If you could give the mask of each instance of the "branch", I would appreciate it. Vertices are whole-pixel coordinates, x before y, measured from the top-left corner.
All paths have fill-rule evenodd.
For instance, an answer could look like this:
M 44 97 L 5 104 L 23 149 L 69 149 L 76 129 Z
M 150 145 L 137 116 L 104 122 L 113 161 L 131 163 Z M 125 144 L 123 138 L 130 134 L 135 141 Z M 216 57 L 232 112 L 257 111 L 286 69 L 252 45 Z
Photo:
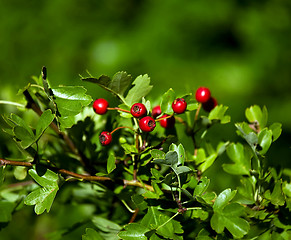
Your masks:
M 131 180 L 114 181 L 114 180 L 108 177 L 79 174 L 65 169 L 62 169 L 55 167 L 45 165 L 41 165 L 49 169 L 60 174 L 77 178 L 77 179 L 81 179 L 85 181 L 99 181 L 97 182 L 104 181 L 109 181 L 117 183 L 117 184 L 121 182 L 125 186 L 134 186 L 142 188 L 144 188 L 150 191 L 154 191 L 153 187 L 151 186 L 137 181 Z M 34 164 L 30 162 L 25 162 L 8 160 L 0 158 L 0 167 L 3 166 L 10 165 L 15 166 L 32 167 L 36 164 Z

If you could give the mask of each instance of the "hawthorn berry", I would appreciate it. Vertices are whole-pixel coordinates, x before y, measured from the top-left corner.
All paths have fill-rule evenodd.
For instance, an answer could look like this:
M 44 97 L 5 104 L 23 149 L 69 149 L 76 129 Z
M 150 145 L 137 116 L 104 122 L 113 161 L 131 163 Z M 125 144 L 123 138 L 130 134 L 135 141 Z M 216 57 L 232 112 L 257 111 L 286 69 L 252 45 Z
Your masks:
M 175 113 L 179 114 L 184 113 L 187 107 L 187 102 L 182 98 L 178 98 L 174 100 L 172 104 L 172 108 Z
M 208 112 L 209 112 L 214 108 L 218 105 L 216 104 L 218 104 L 216 99 L 212 97 L 207 101 L 208 102 L 202 103 L 202 105 L 203 109 Z
M 139 126 L 141 130 L 145 132 L 149 132 L 153 131 L 156 126 L 156 122 L 155 121 L 152 117 L 148 116 L 144 117 L 139 121 Z
M 131 110 L 132 111 L 130 111 L 133 116 L 137 118 L 139 118 L 145 116 L 147 112 L 147 110 L 144 104 L 140 103 L 136 103 L 132 105 Z
M 100 143 L 104 146 L 108 145 L 110 144 L 112 140 L 112 136 L 110 132 L 106 131 L 103 131 L 99 136 Z
M 198 102 L 203 103 L 207 102 L 210 98 L 211 97 L 211 93 L 209 89 L 205 87 L 199 87 L 196 92 L 196 93 L 195 97 Z
M 161 108 L 159 105 L 157 106 L 155 106 L 152 110 L 152 117 L 155 118 L 157 117 L 162 113 Z
M 109 105 L 107 101 L 108 100 L 106 100 L 102 98 L 98 99 L 96 99 L 93 104 L 93 108 L 96 113 L 102 115 L 106 113 L 107 111 L 107 109 Z
M 169 116 L 168 114 L 164 114 L 160 119 L 162 119 L 158 122 L 160 122 L 160 125 L 164 128 L 168 128 L 166 129 L 173 128 L 175 124 L 175 118 L 174 116 L 168 117 Z

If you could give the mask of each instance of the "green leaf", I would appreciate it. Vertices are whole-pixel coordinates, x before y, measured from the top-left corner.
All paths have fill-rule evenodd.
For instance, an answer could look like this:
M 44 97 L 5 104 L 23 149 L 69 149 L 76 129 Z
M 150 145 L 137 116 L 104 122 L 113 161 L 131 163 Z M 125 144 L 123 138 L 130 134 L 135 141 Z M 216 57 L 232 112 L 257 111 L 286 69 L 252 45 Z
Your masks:
M 192 94 L 187 94 L 189 95 L 186 95 L 182 97 L 187 103 L 187 109 L 185 110 L 192 111 L 193 111 L 197 109 L 199 105 L 199 103 L 198 102 L 194 100 L 194 98 Z
M 24 149 L 25 149 L 32 145 L 35 141 L 35 137 L 33 133 L 32 132 L 32 136 L 30 132 L 25 128 L 21 126 L 15 126 L 13 130 L 15 137 L 20 140 L 20 143 L 23 148 Z
M 210 221 L 211 227 L 218 233 L 222 233 L 224 230 L 224 228 L 227 228 L 230 233 L 236 238 L 241 238 L 248 233 L 250 227 L 248 222 L 240 217 L 244 212 L 244 207 L 237 203 L 232 203 L 226 206 L 218 212 L 215 211 Z
M 224 170 L 228 173 L 236 175 L 250 175 L 251 165 L 251 161 L 252 153 L 246 149 L 245 149 L 243 145 L 239 143 L 235 144 L 234 142 L 227 147 L 227 154 L 230 159 L 235 163 L 233 164 L 223 164 L 222 166 Z
M 143 240 L 147 240 L 145 233 L 149 231 L 149 229 L 142 225 L 137 223 L 132 223 L 125 226 L 125 230 L 120 232 L 119 232 L 118 236 L 122 239 L 127 240 L 134 240 L 138 239 Z
M 34 134 L 31 128 L 27 125 L 26 121 L 22 119 L 22 118 L 17 115 L 12 113 L 8 119 L 12 124 L 11 126 L 10 124 L 11 127 L 18 126 L 22 127 L 26 129 L 30 136 L 34 136 Z
M 143 196 L 139 195 L 140 194 L 136 194 L 131 197 L 134 204 L 135 204 L 136 208 L 137 208 L 142 211 L 148 208 L 148 205 Z
M 113 153 L 110 153 L 107 161 L 107 173 L 110 174 L 116 167 L 115 161 L 115 157 Z
M 268 128 L 272 131 L 273 141 L 275 141 L 280 137 L 282 130 L 282 124 L 280 123 L 274 123 Z
M 194 192 L 194 196 L 202 196 L 200 195 L 204 194 L 208 187 L 210 183 L 210 180 L 206 177 L 202 177 L 195 188 Z
M 81 78 L 81 80 L 86 81 L 92 82 L 97 84 L 103 88 L 117 96 L 125 103 L 124 96 L 125 91 L 128 89 L 132 81 L 132 77 L 125 72 L 118 72 L 113 76 L 112 80 L 107 76 L 103 75 L 98 78 L 88 77 L 90 78 Z
M 62 130 L 63 130 L 70 127 L 75 123 L 75 119 L 74 117 L 82 111 L 82 108 L 88 105 L 92 102 L 92 98 L 88 95 L 85 94 L 87 90 L 83 87 L 79 86 L 62 86 L 64 87 L 60 87 L 53 89 L 52 89 L 57 107 L 59 113 L 57 117 L 59 121 L 61 129 Z
M 30 176 L 42 187 L 38 188 L 29 194 L 25 199 L 24 203 L 27 205 L 35 205 L 35 213 L 39 215 L 40 214 L 42 214 L 45 210 L 49 212 L 57 192 L 59 189 L 58 183 L 59 179 L 58 175 L 52 171 L 48 169 L 46 171 L 43 176 L 39 176 L 36 170 L 30 168 L 29 172 Z
M 91 228 L 87 228 L 86 230 L 86 234 L 84 235 L 82 235 L 82 240 L 104 240 L 104 238 L 97 232 L 93 229 Z
M 54 116 L 50 109 L 44 111 L 40 117 L 36 127 L 36 131 L 35 138 L 36 141 L 40 138 L 43 133 L 49 126 L 53 120 L 54 118 Z
M 236 194 L 236 190 L 232 191 L 228 188 L 229 189 L 226 189 L 222 192 L 219 194 L 214 203 L 213 208 L 214 211 L 219 211 L 223 209 L 228 203 L 230 201 L 231 201 Z
M 172 143 L 169 148 L 170 151 L 176 151 L 178 155 L 178 165 L 184 165 L 185 158 L 185 154 L 186 156 L 185 150 L 182 144 L 180 144 L 177 146 L 176 144 Z
M 268 150 L 272 142 L 272 131 L 265 128 L 265 129 L 262 130 L 258 135 L 258 143 L 262 149 L 258 152 L 261 154 L 265 154 Z
M 164 159 L 166 154 L 162 151 L 161 150 L 153 149 L 152 151 L 151 149 L 151 154 L 154 159 Z
M 119 225 L 114 222 L 102 217 L 96 216 L 95 215 L 92 219 L 93 224 L 100 230 L 103 232 L 109 233 L 113 233 L 116 234 L 122 229 Z
M 175 234 L 179 234 L 183 233 L 183 230 L 181 224 L 177 221 L 176 221 L 172 219 L 171 221 L 169 216 L 159 211 L 156 207 L 150 206 L 147 213 L 141 221 L 141 224 L 147 228 L 152 230 L 156 230 L 157 234 L 161 235 L 166 238 L 173 239 L 174 239 L 178 236 Z
M 132 106 L 133 104 L 138 102 L 150 92 L 153 86 L 151 85 L 150 84 L 150 79 L 146 73 L 145 75 L 141 75 L 136 78 L 132 84 L 134 85 L 129 91 L 125 99 L 125 101 L 127 105 Z
M 198 169 L 202 172 L 205 172 L 211 165 L 212 167 L 212 165 L 217 158 L 217 154 L 215 153 L 213 154 L 212 154 L 206 158 L 204 162 L 199 166 L 198 165 Z
M 282 206 L 285 204 L 285 200 L 284 195 L 282 189 L 282 180 L 275 182 L 275 186 L 271 195 L 271 202 L 273 205 L 277 205 Z
M 250 123 L 255 123 L 256 121 L 259 125 L 261 130 L 262 129 L 265 128 L 266 124 L 267 124 L 268 116 L 267 110 L 265 106 L 264 106 L 262 111 L 261 109 L 258 105 L 254 105 L 249 108 L 246 109 L 245 113 L 246 117 Z
M 177 167 L 174 169 L 176 174 L 178 175 L 185 174 L 193 172 L 194 171 L 190 168 L 186 166 L 181 166 Z
M 12 213 L 15 207 L 15 203 L 6 201 L 1 201 L 0 204 L 0 223 L 8 222 L 12 220 Z
M 175 93 L 173 89 L 171 87 L 167 92 L 163 94 L 161 104 L 161 109 L 162 113 L 165 113 L 170 115 L 173 114 L 172 104 L 175 99 Z
M 221 124 L 225 124 L 229 122 L 230 122 L 230 117 L 231 116 L 225 115 L 225 111 L 226 112 L 228 108 L 227 106 L 219 105 L 215 107 L 209 114 L 208 119 L 211 120 L 219 120 Z
M 163 164 L 173 167 L 176 167 L 178 163 L 178 156 L 177 152 L 173 151 L 170 151 L 166 153 L 165 159 L 154 159 L 154 163 Z
M 258 136 L 253 132 L 246 133 L 242 127 L 241 124 L 237 123 L 236 125 L 235 123 L 236 128 L 239 130 L 240 134 L 247 142 L 251 147 L 252 149 L 256 149 L 255 148 L 258 143 Z
M 0 186 L 3 184 L 4 180 L 4 179 L 5 175 L 4 177 L 5 171 L 5 166 L 0 166 Z

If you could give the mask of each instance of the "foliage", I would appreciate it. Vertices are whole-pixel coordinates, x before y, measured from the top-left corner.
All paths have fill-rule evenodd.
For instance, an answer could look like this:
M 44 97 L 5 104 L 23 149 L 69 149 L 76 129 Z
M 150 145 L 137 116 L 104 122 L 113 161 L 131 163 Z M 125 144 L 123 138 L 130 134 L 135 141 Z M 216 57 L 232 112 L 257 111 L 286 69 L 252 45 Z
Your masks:
M 210 113 L 204 111 L 191 94 L 185 94 L 184 98 L 188 104 L 186 112 L 179 115 L 172 113 L 171 104 L 178 97 L 172 88 L 161 95 L 160 104 L 162 111 L 175 117 L 176 125 L 181 125 L 188 137 L 193 143 L 193 148 L 187 150 L 180 142 L 176 128 L 165 129 L 158 125 L 159 118 L 155 119 L 158 127 L 150 133 L 143 133 L 138 126 L 138 119 L 132 117 L 128 110 L 136 102 L 144 103 L 150 115 L 153 106 L 146 97 L 152 88 L 149 76 L 145 74 L 134 79 L 125 72 L 118 72 L 111 78 L 104 75 L 97 78 L 91 76 L 80 79 L 99 85 L 121 101 L 117 107 L 110 107 L 107 115 L 97 116 L 89 105 L 93 100 L 83 86 L 62 86 L 52 89 L 46 77 L 46 68 L 41 76 L 20 91 L 25 97 L 27 110 L 32 109 L 39 117 L 37 121 L 26 120 L 25 114 L 2 115 L 5 121 L 3 129 L 15 142 L 15 149 L 8 158 L 0 158 L 0 220 L 2 229 L 11 221 L 13 215 L 27 206 L 34 206 L 35 213 L 39 215 L 46 211 L 51 215 L 51 210 L 60 213 L 65 209 L 69 224 L 55 232 L 49 234 L 47 239 L 63 239 L 71 233 L 76 226 L 82 229 L 82 239 L 174 239 L 290 239 L 291 233 L 290 215 L 291 197 L 290 169 L 275 169 L 268 166 L 267 154 L 274 141 L 278 139 L 282 131 L 280 122 L 268 125 L 267 108 L 256 105 L 247 108 L 245 112 L 247 121 L 235 124 L 237 134 L 242 138 L 241 142 L 221 141 L 215 144 L 206 138 L 214 125 L 230 124 L 231 118 L 227 113 L 228 107 L 221 104 L 212 109 Z M 216 180 L 207 178 L 207 171 L 225 151 L 230 161 L 221 166 L 226 173 L 238 176 L 241 184 L 235 189 L 227 188 L 220 192 L 209 191 L 210 182 Z M 111 131 L 113 142 L 107 146 L 101 146 L 98 140 L 99 135 L 104 130 Z M 70 212 L 79 212 L 80 217 L 73 222 L 69 222 Z

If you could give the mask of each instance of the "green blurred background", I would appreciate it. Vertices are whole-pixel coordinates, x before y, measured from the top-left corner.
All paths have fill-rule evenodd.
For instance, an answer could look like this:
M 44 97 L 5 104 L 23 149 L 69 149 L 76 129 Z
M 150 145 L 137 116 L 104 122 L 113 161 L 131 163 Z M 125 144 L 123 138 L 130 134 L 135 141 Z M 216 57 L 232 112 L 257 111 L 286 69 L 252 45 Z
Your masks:
M 22 98 L 15 93 L 30 81 L 33 74 L 38 76 L 43 65 L 47 66 L 50 83 L 54 86 L 59 84 L 70 85 L 84 84 L 80 81 L 79 74 L 86 75 L 86 70 L 96 77 L 102 74 L 111 76 L 118 71 L 123 70 L 135 76 L 148 73 L 154 86 L 151 96 L 153 102 L 172 86 L 177 95 L 195 91 L 198 86 L 203 85 L 209 87 L 219 103 L 229 106 L 228 114 L 232 116 L 232 123 L 222 128 L 213 129 L 212 136 L 221 139 L 238 141 L 233 123 L 245 120 L 244 113 L 245 108 L 255 104 L 267 106 L 269 113 L 269 122 L 281 122 L 283 126 L 283 134 L 270 150 L 269 160 L 272 165 L 290 167 L 291 105 L 291 0 L 226 0 L 222 1 L 204 0 L 167 0 L 161 1 L 145 0 L 86 0 L 82 1 L 72 0 L 63 1 L 53 0 L 48 1 L 32 0 L 23 1 L 11 0 L 0 0 L 0 80 L 1 84 L 0 99 L 14 101 Z M 90 84 L 84 83 L 93 97 L 111 97 L 101 89 Z M 218 188 L 225 188 L 232 183 L 218 176 L 215 180 Z M 224 158 L 217 161 L 216 168 L 208 174 L 216 177 L 217 172 L 224 174 L 220 166 Z M 15 108 L 1 105 L 0 112 L 15 111 Z M 1 144 L 7 144 L 5 135 L 1 134 Z M 12 235 L 15 225 L 11 224 L 10 230 Z M 46 217 L 41 217 L 42 221 L 47 221 Z

